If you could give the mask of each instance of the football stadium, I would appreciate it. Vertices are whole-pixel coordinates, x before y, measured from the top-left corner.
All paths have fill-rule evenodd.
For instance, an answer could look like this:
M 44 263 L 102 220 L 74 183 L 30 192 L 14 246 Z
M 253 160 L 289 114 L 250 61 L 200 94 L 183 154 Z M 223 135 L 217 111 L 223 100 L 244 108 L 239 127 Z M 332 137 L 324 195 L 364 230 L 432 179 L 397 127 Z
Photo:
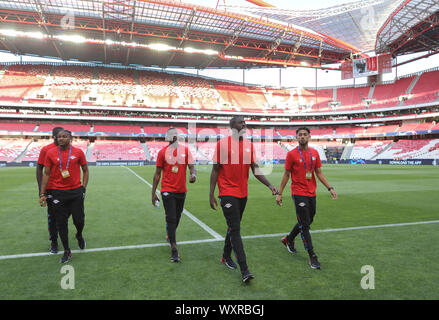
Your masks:
M 12 0 L 0 2 L 0 284 L 0 300 L 229 300 L 251 300 L 253 304 L 231 310 L 236 314 L 259 314 L 267 300 L 439 300 L 439 274 L 432 268 L 439 260 L 439 3 L 435 0 L 298 1 L 218 0 L 207 1 L 147 0 Z M 298 148 L 297 128 L 306 126 L 310 131 L 309 146 L 319 154 L 323 172 L 339 198 L 333 200 L 327 186 L 317 181 L 317 211 L 309 233 L 321 266 L 320 271 L 309 267 L 306 241 L 296 237 L 294 254 L 282 240 L 298 221 L 288 181 L 281 206 L 276 204 L 276 196 L 250 171 L 246 209 L 242 217 L 240 233 L 254 280 L 243 284 L 239 270 L 229 270 L 221 260 L 228 227 L 221 208 L 213 211 L 209 203 L 209 191 L 218 140 L 231 135 L 229 123 L 234 116 L 246 121 L 245 138 L 253 143 L 257 163 L 271 184 L 278 189 L 284 174 L 287 155 Z M 53 142 L 53 129 L 59 126 L 71 132 L 71 145 L 83 151 L 88 166 L 89 180 L 84 201 L 86 247 L 81 247 L 71 218 L 68 223 L 72 260 L 61 264 L 62 243 L 57 254 L 52 252 L 48 229 L 48 208 L 40 206 L 36 173 L 41 150 Z M 180 263 L 171 263 L 163 200 L 155 207 L 150 198 L 160 150 L 170 145 L 166 137 L 169 128 L 177 129 L 178 139 L 188 146 L 196 172 L 196 183 L 188 183 L 184 207 L 176 234 Z M 199 310 L 182 308 L 169 311 L 175 315 L 193 315 Z M 228 311 L 210 308 L 216 315 Z

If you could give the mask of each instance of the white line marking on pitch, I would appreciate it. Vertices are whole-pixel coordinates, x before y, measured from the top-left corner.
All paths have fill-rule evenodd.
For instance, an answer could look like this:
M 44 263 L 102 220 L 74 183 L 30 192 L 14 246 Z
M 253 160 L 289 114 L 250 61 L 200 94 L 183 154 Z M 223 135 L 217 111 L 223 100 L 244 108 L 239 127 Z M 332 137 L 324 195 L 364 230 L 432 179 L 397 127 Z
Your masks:
M 376 225 L 367 226 L 351 227 L 332 229 L 328 229 L 316 230 L 310 232 L 312 233 L 319 233 L 332 232 L 347 231 L 378 228 L 406 226 L 419 225 L 439 223 L 439 220 L 434 220 L 432 221 L 427 221 L 407 223 Z M 72 253 L 79 253 L 96 252 L 109 251 L 133 249 L 157 247 L 166 246 L 170 246 L 167 242 L 165 243 L 145 244 L 114 247 L 97 248 L 81 250 L 72 250 Z M 0 256 L 0 260 L 35 257 L 53 255 L 47 251 L 42 253 L 37 253 L 21 254 Z M 273 237 L 284 236 L 287 232 L 282 233 L 244 236 L 243 235 L 242 239 L 270 238 Z M 191 244 L 207 243 L 221 241 L 225 240 L 221 238 L 222 239 L 208 239 L 200 240 L 184 241 L 178 242 L 178 245 Z
M 223 240 L 224 238 L 219 234 L 197 218 L 187 210 L 183 208 L 183 214 L 184 214 L 201 227 L 216 239 L 218 239 Z M 128 170 L 143 182 L 152 188 L 152 185 L 147 181 L 131 169 L 127 167 L 122 166 Z M 160 192 L 156 190 L 157 195 L 160 196 Z

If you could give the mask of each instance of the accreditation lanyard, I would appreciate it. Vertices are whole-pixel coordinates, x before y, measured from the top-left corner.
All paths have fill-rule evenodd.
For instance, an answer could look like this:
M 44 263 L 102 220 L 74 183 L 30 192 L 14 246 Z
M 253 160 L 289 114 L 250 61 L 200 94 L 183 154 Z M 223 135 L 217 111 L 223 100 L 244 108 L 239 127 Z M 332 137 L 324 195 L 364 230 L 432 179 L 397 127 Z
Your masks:
M 303 161 L 306 173 L 307 172 L 308 172 L 305 160 L 303 156 L 299 147 L 299 145 L 297 148 Z M 313 161 L 311 151 L 309 148 L 308 150 L 310 154 L 311 166 L 311 170 L 310 170 L 312 173 L 313 165 Z
M 63 171 L 62 168 L 62 161 L 61 152 L 61 148 L 59 145 L 59 164 L 61 173 Z M 70 144 L 70 147 L 69 152 L 66 168 L 66 170 L 68 170 L 70 161 L 71 154 L 72 148 Z

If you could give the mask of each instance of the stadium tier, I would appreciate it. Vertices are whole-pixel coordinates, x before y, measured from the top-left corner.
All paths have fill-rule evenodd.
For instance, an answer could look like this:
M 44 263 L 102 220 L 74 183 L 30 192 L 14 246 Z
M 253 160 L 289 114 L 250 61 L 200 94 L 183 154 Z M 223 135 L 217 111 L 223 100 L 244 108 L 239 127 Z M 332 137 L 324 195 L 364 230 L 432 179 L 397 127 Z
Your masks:
M 371 159 L 380 153 L 388 146 L 391 144 L 391 141 L 357 141 L 353 147 L 352 151 L 350 155 L 350 159 L 360 159 L 369 160 Z
M 32 123 L 14 123 L 4 122 L 0 122 L 0 131 L 32 131 L 36 128 L 36 124 Z
M 394 144 L 389 148 L 382 153 L 377 156 L 377 159 L 396 159 L 400 160 L 411 159 L 433 159 L 438 157 L 439 151 L 439 139 L 420 139 L 416 140 L 400 140 Z
M 58 124 L 40 124 L 37 131 L 43 132 L 47 132 L 47 131 L 51 132 L 55 127 L 61 127 L 72 132 L 89 132 L 90 130 L 90 125 L 84 125 L 70 124 L 60 123 Z
M 389 85 L 377 85 L 374 87 L 373 96 L 372 98 L 376 100 L 372 102 L 371 106 L 375 108 L 386 107 L 390 107 L 398 105 L 400 103 L 399 96 L 406 94 L 409 87 L 412 83 L 416 76 L 409 77 L 397 80 L 389 89 Z
M 44 146 L 50 144 L 50 140 L 39 140 L 39 141 L 29 144 L 26 150 L 25 154 L 21 159 L 21 161 L 37 161 L 41 150 Z
M 9 162 L 16 160 L 25 150 L 27 146 L 31 143 L 31 141 L 26 139 L 0 139 L 0 161 L 4 161 Z
M 94 125 L 93 128 L 93 132 L 103 132 L 122 133 L 141 133 L 141 128 L 138 126 L 131 126 L 111 125 Z
M 122 69 L 86 66 L 48 65 L 18 65 L 5 66 L 0 76 L 0 101 L 20 103 L 64 104 L 131 107 L 142 107 L 197 110 L 212 110 L 254 112 L 323 112 L 367 109 L 367 100 L 371 108 L 394 107 L 402 104 L 407 105 L 438 101 L 439 71 L 433 71 L 398 79 L 394 83 L 372 86 L 329 88 L 315 90 L 302 88 L 282 89 L 251 87 L 223 81 L 206 79 L 201 77 L 144 70 Z M 400 101 L 404 95 L 406 101 Z
M 136 141 L 123 141 L 103 140 L 99 140 L 94 143 L 93 150 L 91 156 L 88 160 L 92 162 L 101 161 L 107 161 L 130 160 L 138 160 L 142 161 L 147 160 L 144 150 L 140 142 Z
M 348 127 L 344 128 L 336 128 L 336 135 L 350 135 L 355 134 L 353 135 L 359 134 L 363 134 L 365 131 L 365 127 Z

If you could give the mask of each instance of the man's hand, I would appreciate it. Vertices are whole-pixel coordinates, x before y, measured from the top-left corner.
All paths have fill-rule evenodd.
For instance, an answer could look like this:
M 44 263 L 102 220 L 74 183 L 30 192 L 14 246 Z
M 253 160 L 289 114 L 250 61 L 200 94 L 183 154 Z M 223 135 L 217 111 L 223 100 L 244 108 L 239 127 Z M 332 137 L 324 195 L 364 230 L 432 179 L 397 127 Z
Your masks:
M 278 194 L 276 198 L 276 203 L 280 206 L 282 206 L 282 195 L 280 194 Z
M 47 204 L 47 199 L 45 195 L 40 195 L 40 205 L 41 207 L 45 207 Z
M 279 193 L 278 189 L 274 186 L 270 185 L 269 187 L 272 192 L 272 195 L 277 195 Z
M 152 205 L 154 206 L 156 205 L 156 201 L 157 201 L 161 202 L 160 201 L 156 193 L 153 193 L 152 196 Z
M 196 181 L 196 176 L 194 175 L 190 175 L 190 179 L 189 182 L 191 183 L 195 183 Z
M 209 199 L 210 197 L 209 201 L 210 199 L 210 206 L 213 210 L 217 210 L 218 205 L 214 195 L 212 194 L 210 194 Z
M 338 196 L 334 189 L 330 189 L 330 192 L 332 196 L 332 200 L 337 200 Z

